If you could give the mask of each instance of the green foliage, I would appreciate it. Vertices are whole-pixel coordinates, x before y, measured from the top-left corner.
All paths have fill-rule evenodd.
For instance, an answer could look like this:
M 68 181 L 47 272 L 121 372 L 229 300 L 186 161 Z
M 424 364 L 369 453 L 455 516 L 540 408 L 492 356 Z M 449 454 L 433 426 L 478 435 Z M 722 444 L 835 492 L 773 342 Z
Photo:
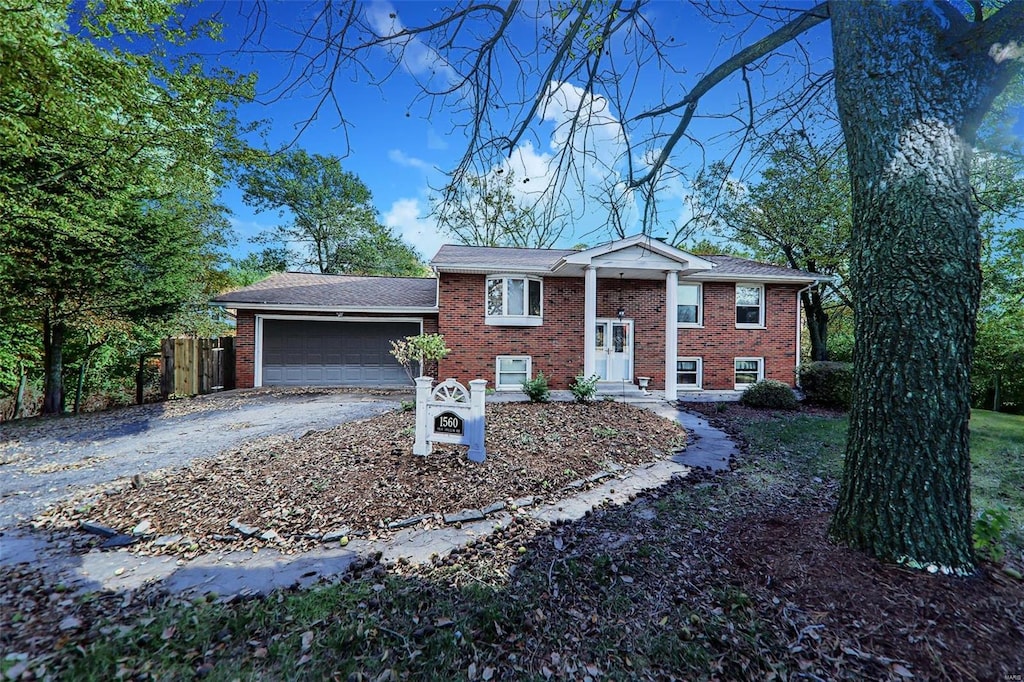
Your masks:
M 45 0 L 4 12 L 0 28 L 0 230 L 0 289 L 6 293 L 0 333 L 0 352 L 44 374 L 45 411 L 59 411 L 63 401 L 63 363 L 83 362 L 85 357 L 63 356 L 65 339 L 87 334 L 96 340 L 139 327 L 166 323 L 215 290 L 213 272 L 227 226 L 217 202 L 218 189 L 229 179 L 232 164 L 246 154 L 232 109 L 253 94 L 253 81 L 224 70 L 205 73 L 200 59 L 184 52 L 189 40 L 213 36 L 218 28 L 205 20 L 189 24 L 173 2 L 86 3 L 71 17 L 67 3 Z M 34 331 L 34 342 L 27 346 L 18 339 L 25 324 Z M 38 357 L 50 358 L 46 367 L 38 367 Z
M 574 397 L 575 402 L 580 403 L 588 403 L 592 401 L 596 393 L 598 383 L 600 378 L 597 374 L 588 377 L 581 374 L 576 376 L 569 387 Z
M 450 352 L 445 343 L 443 335 L 439 334 L 420 334 L 420 335 L 404 337 L 405 339 L 391 342 L 392 349 L 390 353 L 403 367 L 411 379 L 415 379 L 416 373 L 420 371 L 423 363 L 429 361 L 437 361 L 446 357 Z
M 815 285 L 801 296 L 807 320 L 812 359 L 827 359 L 827 340 L 831 318 L 852 305 L 850 294 L 843 283 L 847 278 L 852 217 L 846 155 L 813 140 L 803 130 L 780 138 L 782 142 L 763 156 L 766 165 L 761 174 L 761 181 L 751 186 L 734 182 L 729 177 L 729 166 L 717 163 L 699 185 L 703 190 L 705 203 L 718 205 L 711 222 L 719 235 L 749 250 L 755 259 L 835 277 L 838 283 L 824 282 Z
M 1000 563 L 1005 555 L 1004 537 L 1010 526 L 1010 519 L 1008 511 L 1004 506 L 993 508 L 985 509 L 978 513 L 973 524 L 972 534 L 974 547 L 977 552 L 994 563 Z
M 289 251 L 282 247 L 266 247 L 258 252 L 248 254 L 242 258 L 231 259 L 227 272 L 225 273 L 231 287 L 245 287 L 262 280 L 274 273 L 286 271 L 288 266 Z
M 417 253 L 388 228 L 379 224 L 369 188 L 353 172 L 343 170 L 339 157 L 314 154 L 298 149 L 261 157 L 242 175 L 240 183 L 245 193 L 244 200 L 258 211 L 277 211 L 280 216 L 290 216 L 291 220 L 257 237 L 257 242 L 277 245 L 277 251 L 285 256 L 290 264 L 328 274 L 395 275 L 420 276 L 424 270 Z M 302 251 L 295 254 L 280 244 L 299 244 Z
M 810 362 L 801 364 L 799 368 L 800 385 L 808 402 L 821 405 L 849 409 L 852 401 L 853 383 L 853 368 L 851 364 L 843 362 Z
M 538 402 L 542 403 L 550 401 L 550 391 L 548 381 L 543 372 L 539 372 L 534 379 L 528 379 L 523 382 L 522 387 L 523 391 L 529 398 L 531 402 Z
M 744 391 L 740 399 L 741 404 L 750 407 L 776 409 L 793 410 L 799 407 L 796 398 L 791 388 L 784 383 L 776 380 L 766 379 L 753 384 Z

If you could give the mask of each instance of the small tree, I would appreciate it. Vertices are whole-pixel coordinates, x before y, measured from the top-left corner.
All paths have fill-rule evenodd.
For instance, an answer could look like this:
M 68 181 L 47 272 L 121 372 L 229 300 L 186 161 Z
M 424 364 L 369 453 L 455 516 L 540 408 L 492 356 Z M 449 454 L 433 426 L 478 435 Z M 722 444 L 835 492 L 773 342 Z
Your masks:
M 446 357 L 450 352 L 444 341 L 443 334 L 420 334 L 420 335 L 404 337 L 405 339 L 391 342 L 392 347 L 391 354 L 403 367 L 411 380 L 415 381 L 414 366 L 421 371 L 424 361 L 437 361 Z

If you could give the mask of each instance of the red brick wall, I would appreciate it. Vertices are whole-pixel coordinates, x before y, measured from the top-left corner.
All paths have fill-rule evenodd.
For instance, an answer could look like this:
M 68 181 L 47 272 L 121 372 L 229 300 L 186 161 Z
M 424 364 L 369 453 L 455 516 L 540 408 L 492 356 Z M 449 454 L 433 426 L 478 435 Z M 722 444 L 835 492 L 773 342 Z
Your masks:
M 543 325 L 538 327 L 485 326 L 485 275 L 442 274 L 440 283 L 438 327 L 452 353 L 440 363 L 438 379 L 455 378 L 464 383 L 477 378 L 485 378 L 493 389 L 496 380 L 495 358 L 499 355 L 531 355 L 533 376 L 543 372 L 552 387 L 564 389 L 583 368 L 583 279 L 545 277 L 543 288 Z
M 425 368 L 438 379 L 453 377 L 463 382 L 484 377 L 494 387 L 496 355 L 531 355 L 533 375 L 543 371 L 553 388 L 564 389 L 583 368 L 583 314 L 584 284 L 582 278 L 545 277 L 543 293 L 544 324 L 539 327 L 505 327 L 484 325 L 484 275 L 443 274 L 440 281 L 439 317 L 424 316 L 424 333 L 443 333 L 452 353 L 436 368 Z M 704 283 L 704 328 L 678 330 L 678 356 L 703 357 L 703 388 L 708 389 L 732 389 L 734 384 L 733 359 L 746 356 L 765 357 L 765 376 L 793 385 L 795 361 L 796 297 L 799 285 L 766 285 L 766 330 L 735 329 L 735 286 L 731 283 Z M 620 280 L 599 278 L 597 296 L 597 318 L 614 318 L 620 305 L 626 310 L 626 318 L 634 321 L 634 376 L 651 376 L 653 388 L 664 388 L 664 281 L 656 280 Z M 236 374 L 238 388 L 253 387 L 255 362 L 255 312 L 239 309 L 236 319 Z
M 704 329 L 681 328 L 678 333 L 678 357 L 703 357 L 703 389 L 730 390 L 734 388 L 734 357 L 765 357 L 765 378 L 775 379 L 795 386 L 797 304 L 796 293 L 801 287 L 797 285 L 766 285 L 765 329 L 736 329 L 735 324 L 735 283 L 705 283 L 703 287 Z
M 236 376 L 236 388 L 252 388 L 254 384 L 254 376 L 255 364 L 254 360 L 255 344 L 255 315 L 253 311 L 247 310 L 237 310 L 236 317 L 235 362 Z
M 625 311 L 625 318 L 634 321 L 634 377 L 643 376 L 652 378 L 650 388 L 664 389 L 665 375 L 665 280 L 624 280 L 599 278 L 597 292 L 597 318 L 615 318 L 620 305 Z M 579 303 L 582 309 L 583 301 L 582 296 Z
M 255 360 L 255 318 L 256 312 L 251 310 L 237 310 L 236 317 L 235 366 L 236 370 L 236 388 L 252 388 L 254 384 Z M 438 329 L 437 319 L 433 316 L 423 316 L 423 333 L 437 333 Z M 373 318 L 402 317 L 407 318 L 416 316 L 398 314 L 394 315 L 380 314 L 372 314 Z M 334 317 L 335 313 L 301 313 L 305 316 L 312 315 Z M 281 315 L 275 311 L 274 315 Z

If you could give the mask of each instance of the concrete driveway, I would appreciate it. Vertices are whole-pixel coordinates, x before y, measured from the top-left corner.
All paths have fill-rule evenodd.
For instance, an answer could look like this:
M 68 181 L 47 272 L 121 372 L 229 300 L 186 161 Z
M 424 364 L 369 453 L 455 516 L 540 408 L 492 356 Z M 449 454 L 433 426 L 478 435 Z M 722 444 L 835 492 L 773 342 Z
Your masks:
M 376 395 L 333 391 L 314 392 L 257 390 L 229 392 L 185 401 L 176 401 L 71 417 L 30 420 L 0 424 L 0 529 L 11 528 L 59 500 L 84 489 L 119 479 L 185 465 L 192 460 L 212 457 L 243 442 L 274 435 L 296 438 L 311 430 L 325 430 L 345 422 L 368 418 L 398 407 L 401 399 L 411 398 L 411 394 Z

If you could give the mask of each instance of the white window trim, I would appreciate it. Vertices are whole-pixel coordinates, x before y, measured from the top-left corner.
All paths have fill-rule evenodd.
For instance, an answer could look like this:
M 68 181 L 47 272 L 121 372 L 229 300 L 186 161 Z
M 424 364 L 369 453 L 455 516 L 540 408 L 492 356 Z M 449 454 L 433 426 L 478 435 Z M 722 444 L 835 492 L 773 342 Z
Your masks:
M 765 364 L 764 357 L 734 357 L 734 390 L 742 391 L 749 387 L 752 384 L 740 384 L 736 382 L 736 375 L 737 369 L 736 364 L 741 361 L 758 361 L 758 366 L 757 377 L 756 381 L 760 381 L 764 380 L 765 368 Z
M 503 391 L 522 390 L 522 382 L 513 385 L 501 383 L 501 370 L 500 368 L 502 360 L 526 360 L 526 380 L 532 380 L 532 356 L 526 355 L 498 355 L 495 361 L 495 391 Z
M 696 282 L 678 282 L 677 289 L 683 285 L 692 286 L 696 286 L 698 290 L 697 319 L 696 323 L 686 322 L 679 322 L 678 317 L 678 311 L 676 314 L 676 324 L 677 328 L 704 328 L 703 319 L 704 308 L 703 301 L 703 287 L 702 283 Z M 678 309 L 678 293 L 677 295 L 677 311 Z
M 766 309 L 766 286 L 762 283 L 758 283 L 736 282 L 734 292 L 734 301 L 733 318 L 735 323 L 735 327 L 739 329 L 765 329 Z M 739 307 L 736 301 L 735 292 L 740 287 L 753 288 L 757 287 L 760 291 L 759 321 L 757 324 L 741 323 L 735 322 L 736 316 L 736 309 Z
M 520 274 L 510 273 L 489 275 L 485 278 L 484 288 L 485 324 L 495 326 L 539 326 L 543 325 L 544 301 L 544 278 Z M 524 280 L 524 304 L 527 308 L 529 304 L 529 281 L 537 281 L 541 286 L 540 297 L 540 315 L 491 315 L 488 311 L 487 289 L 490 282 L 497 279 L 503 280 L 502 303 L 504 309 L 507 305 L 507 280 L 512 279 L 519 279 Z
M 696 361 L 696 366 L 697 384 L 688 384 L 682 383 L 679 377 L 678 363 L 676 372 L 677 378 L 677 386 L 679 390 L 702 390 L 703 376 L 703 364 L 702 357 L 693 356 L 677 357 L 677 363 L 681 361 Z

